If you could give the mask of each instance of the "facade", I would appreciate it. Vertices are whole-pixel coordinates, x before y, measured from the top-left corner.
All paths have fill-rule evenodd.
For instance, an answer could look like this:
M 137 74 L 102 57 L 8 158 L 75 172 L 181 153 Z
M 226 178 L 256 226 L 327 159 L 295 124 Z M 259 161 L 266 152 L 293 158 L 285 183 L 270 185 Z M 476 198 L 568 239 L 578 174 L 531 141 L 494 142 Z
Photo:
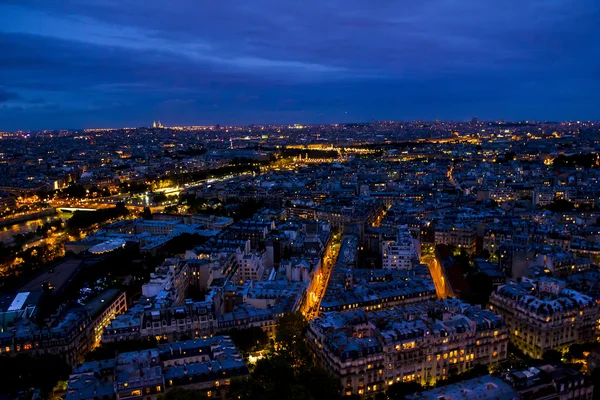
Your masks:
M 189 282 L 190 286 L 197 287 L 203 290 L 208 290 L 214 280 L 225 279 L 231 278 L 237 267 L 237 261 L 234 252 L 225 252 L 223 253 L 215 253 L 199 258 L 193 258 L 186 260 L 189 276 Z
M 85 305 L 93 319 L 91 321 L 90 331 L 93 331 L 93 336 L 94 344 L 98 344 L 100 342 L 103 331 L 117 316 L 126 312 L 127 310 L 126 292 L 121 292 L 117 289 L 109 289 Z M 103 307 L 103 303 L 109 304 L 105 307 Z
M 0 354 L 6 354 L 12 356 L 23 354 L 34 356 L 45 354 L 51 354 L 59 356 L 69 364 L 74 364 L 80 361 L 86 353 L 97 344 L 105 327 L 110 324 L 112 318 L 117 314 L 126 310 L 125 294 L 115 289 L 109 289 L 82 305 L 72 308 L 45 326 L 38 326 L 32 319 L 34 314 L 21 313 L 17 318 L 11 320 L 0 334 Z M 30 294 L 22 299 L 25 304 Z
M 346 394 L 370 395 L 380 391 L 397 382 L 417 381 L 422 384 L 430 384 L 467 370 L 476 365 L 489 365 L 505 360 L 507 356 L 508 332 L 501 318 L 492 312 L 454 300 L 424 303 L 404 308 L 397 307 L 367 313 L 361 309 L 344 313 L 336 312 L 326 313 L 311 322 L 307 335 L 309 344 L 315 353 L 320 364 L 329 371 L 339 377 Z
M 243 253 L 238 251 L 236 254 L 237 269 L 234 275 L 234 281 L 244 282 L 249 281 L 257 281 L 262 279 L 265 269 L 266 253 L 265 251 L 259 252 L 253 252 Z
M 509 329 L 511 342 L 526 354 L 540 359 L 546 350 L 561 350 L 566 349 L 572 344 L 585 341 L 596 340 L 598 336 L 598 321 L 600 317 L 600 305 L 590 297 L 573 290 L 565 288 L 564 282 L 554 279 L 542 278 L 538 280 L 515 283 L 511 283 L 499 287 L 490 297 L 490 308 L 502 316 Z
M 0 190 L 0 211 L 4 211 L 16 207 L 16 200 L 15 196 L 9 193 Z
M 156 268 L 155 272 L 151 273 L 150 280 L 142 286 L 142 294 L 147 297 L 160 297 L 167 298 L 171 301 L 178 304 L 183 303 L 190 281 L 190 275 L 188 270 L 188 266 L 186 262 L 178 259 L 166 259 L 163 264 Z
M 135 234 L 145 233 L 149 233 L 153 235 L 171 235 L 176 226 L 182 222 L 179 220 L 174 221 L 170 220 L 139 220 L 135 222 Z
M 195 337 L 209 335 L 215 333 L 216 321 L 210 305 L 202 303 L 191 303 L 182 305 L 144 310 L 140 317 L 140 333 L 142 337 L 153 337 L 160 339 L 176 340 L 181 337 L 193 335 Z
M 384 241 L 382 245 L 382 265 L 383 269 L 412 269 L 413 265 L 418 262 L 418 254 L 411 236 L 408 230 L 401 230 L 397 235 L 396 240 L 392 241 Z
M 442 244 L 459 248 L 464 249 L 471 253 L 475 253 L 476 247 L 477 229 L 473 226 L 462 224 L 457 224 L 453 225 L 444 225 L 436 226 L 435 231 L 435 245 Z

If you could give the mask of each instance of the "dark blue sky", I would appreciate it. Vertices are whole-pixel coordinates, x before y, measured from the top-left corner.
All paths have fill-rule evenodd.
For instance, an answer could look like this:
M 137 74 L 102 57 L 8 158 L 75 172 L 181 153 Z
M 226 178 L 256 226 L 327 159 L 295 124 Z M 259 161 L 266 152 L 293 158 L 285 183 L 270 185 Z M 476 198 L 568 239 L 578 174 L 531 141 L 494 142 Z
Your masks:
M 160 119 L 165 125 L 188 124 L 309 123 L 396 119 L 442 119 L 465 120 L 477 115 L 480 119 L 600 119 L 600 0 L 307 0 L 297 1 L 275 0 L 212 1 L 202 0 L 0 0 L 0 130 L 57 128 L 139 126 Z

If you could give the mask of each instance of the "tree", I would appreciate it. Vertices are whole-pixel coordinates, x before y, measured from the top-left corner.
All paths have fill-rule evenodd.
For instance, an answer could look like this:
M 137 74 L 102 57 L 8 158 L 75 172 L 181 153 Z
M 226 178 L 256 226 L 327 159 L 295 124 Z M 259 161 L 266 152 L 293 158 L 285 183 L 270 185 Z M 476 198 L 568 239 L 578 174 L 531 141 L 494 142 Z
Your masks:
M 77 184 L 73 184 L 63 190 L 65 191 L 64 192 L 68 197 L 73 198 L 85 198 L 87 193 L 87 192 L 84 186 Z
M 68 220 L 67 225 L 69 229 L 82 229 L 87 228 L 95 224 L 102 223 L 112 219 L 128 215 L 129 211 L 122 202 L 118 202 L 114 208 L 100 209 L 93 211 L 75 211 L 72 217 Z
M 579 166 L 587 168 L 595 168 L 598 164 L 598 155 L 594 153 L 588 153 L 586 154 L 575 154 L 571 156 L 560 155 L 553 160 L 553 167 L 568 167 Z
M 484 249 L 480 252 L 479 257 L 486 259 L 486 260 L 490 258 L 490 252 L 486 249 Z
M 311 365 L 299 371 L 297 379 L 298 383 L 306 387 L 310 388 L 311 397 L 317 400 L 329 400 L 334 399 L 339 396 L 341 389 L 341 385 L 338 379 L 323 368 L 315 365 Z
M 177 213 L 178 209 L 178 206 L 176 205 L 172 205 L 164 208 L 164 212 L 168 214 L 173 213 Z
M 545 208 L 550 211 L 555 212 L 568 212 L 573 210 L 575 206 L 574 203 L 571 202 L 567 200 L 560 199 L 554 201 L 546 206 Z
M 469 284 L 470 292 L 466 294 L 464 300 L 472 304 L 478 304 L 484 306 L 488 303 L 491 294 L 493 290 L 493 283 L 491 279 L 488 275 L 483 272 L 476 272 L 471 274 L 470 274 L 467 280 Z
M 251 377 L 247 379 L 242 378 L 240 379 L 233 379 L 229 387 L 228 398 L 242 400 L 252 400 L 256 399 L 267 400 L 276 399 L 275 395 L 267 393 L 264 385 L 257 380 Z
M 286 314 L 280 319 L 276 334 L 276 343 L 275 354 L 281 356 L 289 362 L 293 367 L 298 367 L 310 362 L 310 353 L 303 334 L 308 325 L 307 321 L 300 312 Z
M 280 321 L 276 337 L 277 344 L 268 352 L 266 357 L 258 361 L 255 368 L 248 379 L 233 380 L 227 397 L 242 400 L 275 400 L 284 399 L 307 400 L 342 400 L 340 392 L 341 386 L 338 378 L 315 364 L 311 357 L 302 333 L 308 324 L 301 313 L 285 314 Z
M 21 354 L 15 357 L 0 357 L 0 376 L 2 376 L 2 392 L 6 394 L 27 390 L 33 387 L 42 389 L 43 394 L 51 391 L 58 381 L 68 379 L 71 369 L 59 356 L 53 355 L 41 355 L 34 357 L 27 355 Z
M 261 350 L 265 348 L 269 341 L 268 335 L 259 327 L 252 327 L 245 329 L 234 329 L 221 333 L 224 335 L 229 335 L 240 352 L 245 353 Z
M 585 355 L 583 354 L 586 352 L 590 352 L 600 347 L 600 344 L 596 342 L 587 342 L 585 343 L 578 343 L 572 344 L 569 348 L 568 354 L 568 358 L 573 359 L 583 359 Z
M 152 198 L 152 202 L 156 204 L 159 204 L 164 202 L 167 200 L 167 196 L 163 193 L 156 193 Z
M 556 350 L 551 349 L 546 351 L 542 354 L 542 359 L 547 362 L 556 363 L 560 363 L 562 358 L 562 353 Z
M 284 357 L 276 355 L 271 355 L 264 359 L 259 360 L 256 365 L 252 378 L 257 380 L 262 383 L 268 393 L 279 393 L 283 399 L 291 392 L 291 388 L 295 380 L 295 375 L 293 367 Z
M 142 218 L 146 220 L 152 220 L 153 216 L 152 215 L 151 209 L 148 207 L 144 207 L 142 215 Z

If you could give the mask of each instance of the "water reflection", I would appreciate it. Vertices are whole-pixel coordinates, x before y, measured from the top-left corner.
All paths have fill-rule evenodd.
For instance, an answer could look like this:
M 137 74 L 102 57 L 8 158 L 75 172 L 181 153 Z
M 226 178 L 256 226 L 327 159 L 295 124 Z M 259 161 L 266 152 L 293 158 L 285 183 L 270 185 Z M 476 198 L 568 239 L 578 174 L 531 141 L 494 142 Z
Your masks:
M 4 243 L 9 241 L 14 236 L 18 234 L 23 234 L 31 232 L 37 229 L 37 227 L 41 226 L 45 223 L 55 221 L 61 219 L 66 221 L 68 219 L 72 216 L 72 214 L 66 213 L 56 213 L 58 214 L 37 219 L 19 223 L 12 225 L 8 226 L 0 227 L 0 242 Z

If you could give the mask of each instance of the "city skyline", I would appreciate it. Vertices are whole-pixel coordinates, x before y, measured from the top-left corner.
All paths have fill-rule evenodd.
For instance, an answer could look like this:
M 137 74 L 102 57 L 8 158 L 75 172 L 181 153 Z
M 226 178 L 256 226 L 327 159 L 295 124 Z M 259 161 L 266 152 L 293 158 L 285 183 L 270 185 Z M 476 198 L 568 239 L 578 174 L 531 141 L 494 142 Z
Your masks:
M 481 400 L 596 399 L 600 367 L 600 122 L 486 122 L 473 118 L 467 122 L 378 122 L 361 124 L 250 126 L 167 126 L 169 121 L 144 121 L 147 127 L 0 133 L 0 357 L 8 398 L 122 399 L 167 400 L 180 398 L 339 400 L 345 399 L 438 400 L 441 392 Z
M 242 3 L 223 6 L 180 1 L 168 6 L 154 1 L 143 4 L 107 2 L 63 2 L 59 5 L 37 1 L 1 3 L 0 12 L 8 18 L 0 29 L 2 47 L 0 89 L 0 131 L 132 126 L 144 126 L 155 118 L 168 125 L 260 124 L 323 123 L 381 120 L 469 120 L 476 115 L 481 120 L 597 120 L 600 57 L 593 51 L 600 6 L 593 1 L 522 2 L 510 1 L 500 5 L 432 0 L 415 4 L 396 2 L 374 9 L 368 4 L 331 2 L 325 3 L 281 4 L 267 1 L 248 7 Z

